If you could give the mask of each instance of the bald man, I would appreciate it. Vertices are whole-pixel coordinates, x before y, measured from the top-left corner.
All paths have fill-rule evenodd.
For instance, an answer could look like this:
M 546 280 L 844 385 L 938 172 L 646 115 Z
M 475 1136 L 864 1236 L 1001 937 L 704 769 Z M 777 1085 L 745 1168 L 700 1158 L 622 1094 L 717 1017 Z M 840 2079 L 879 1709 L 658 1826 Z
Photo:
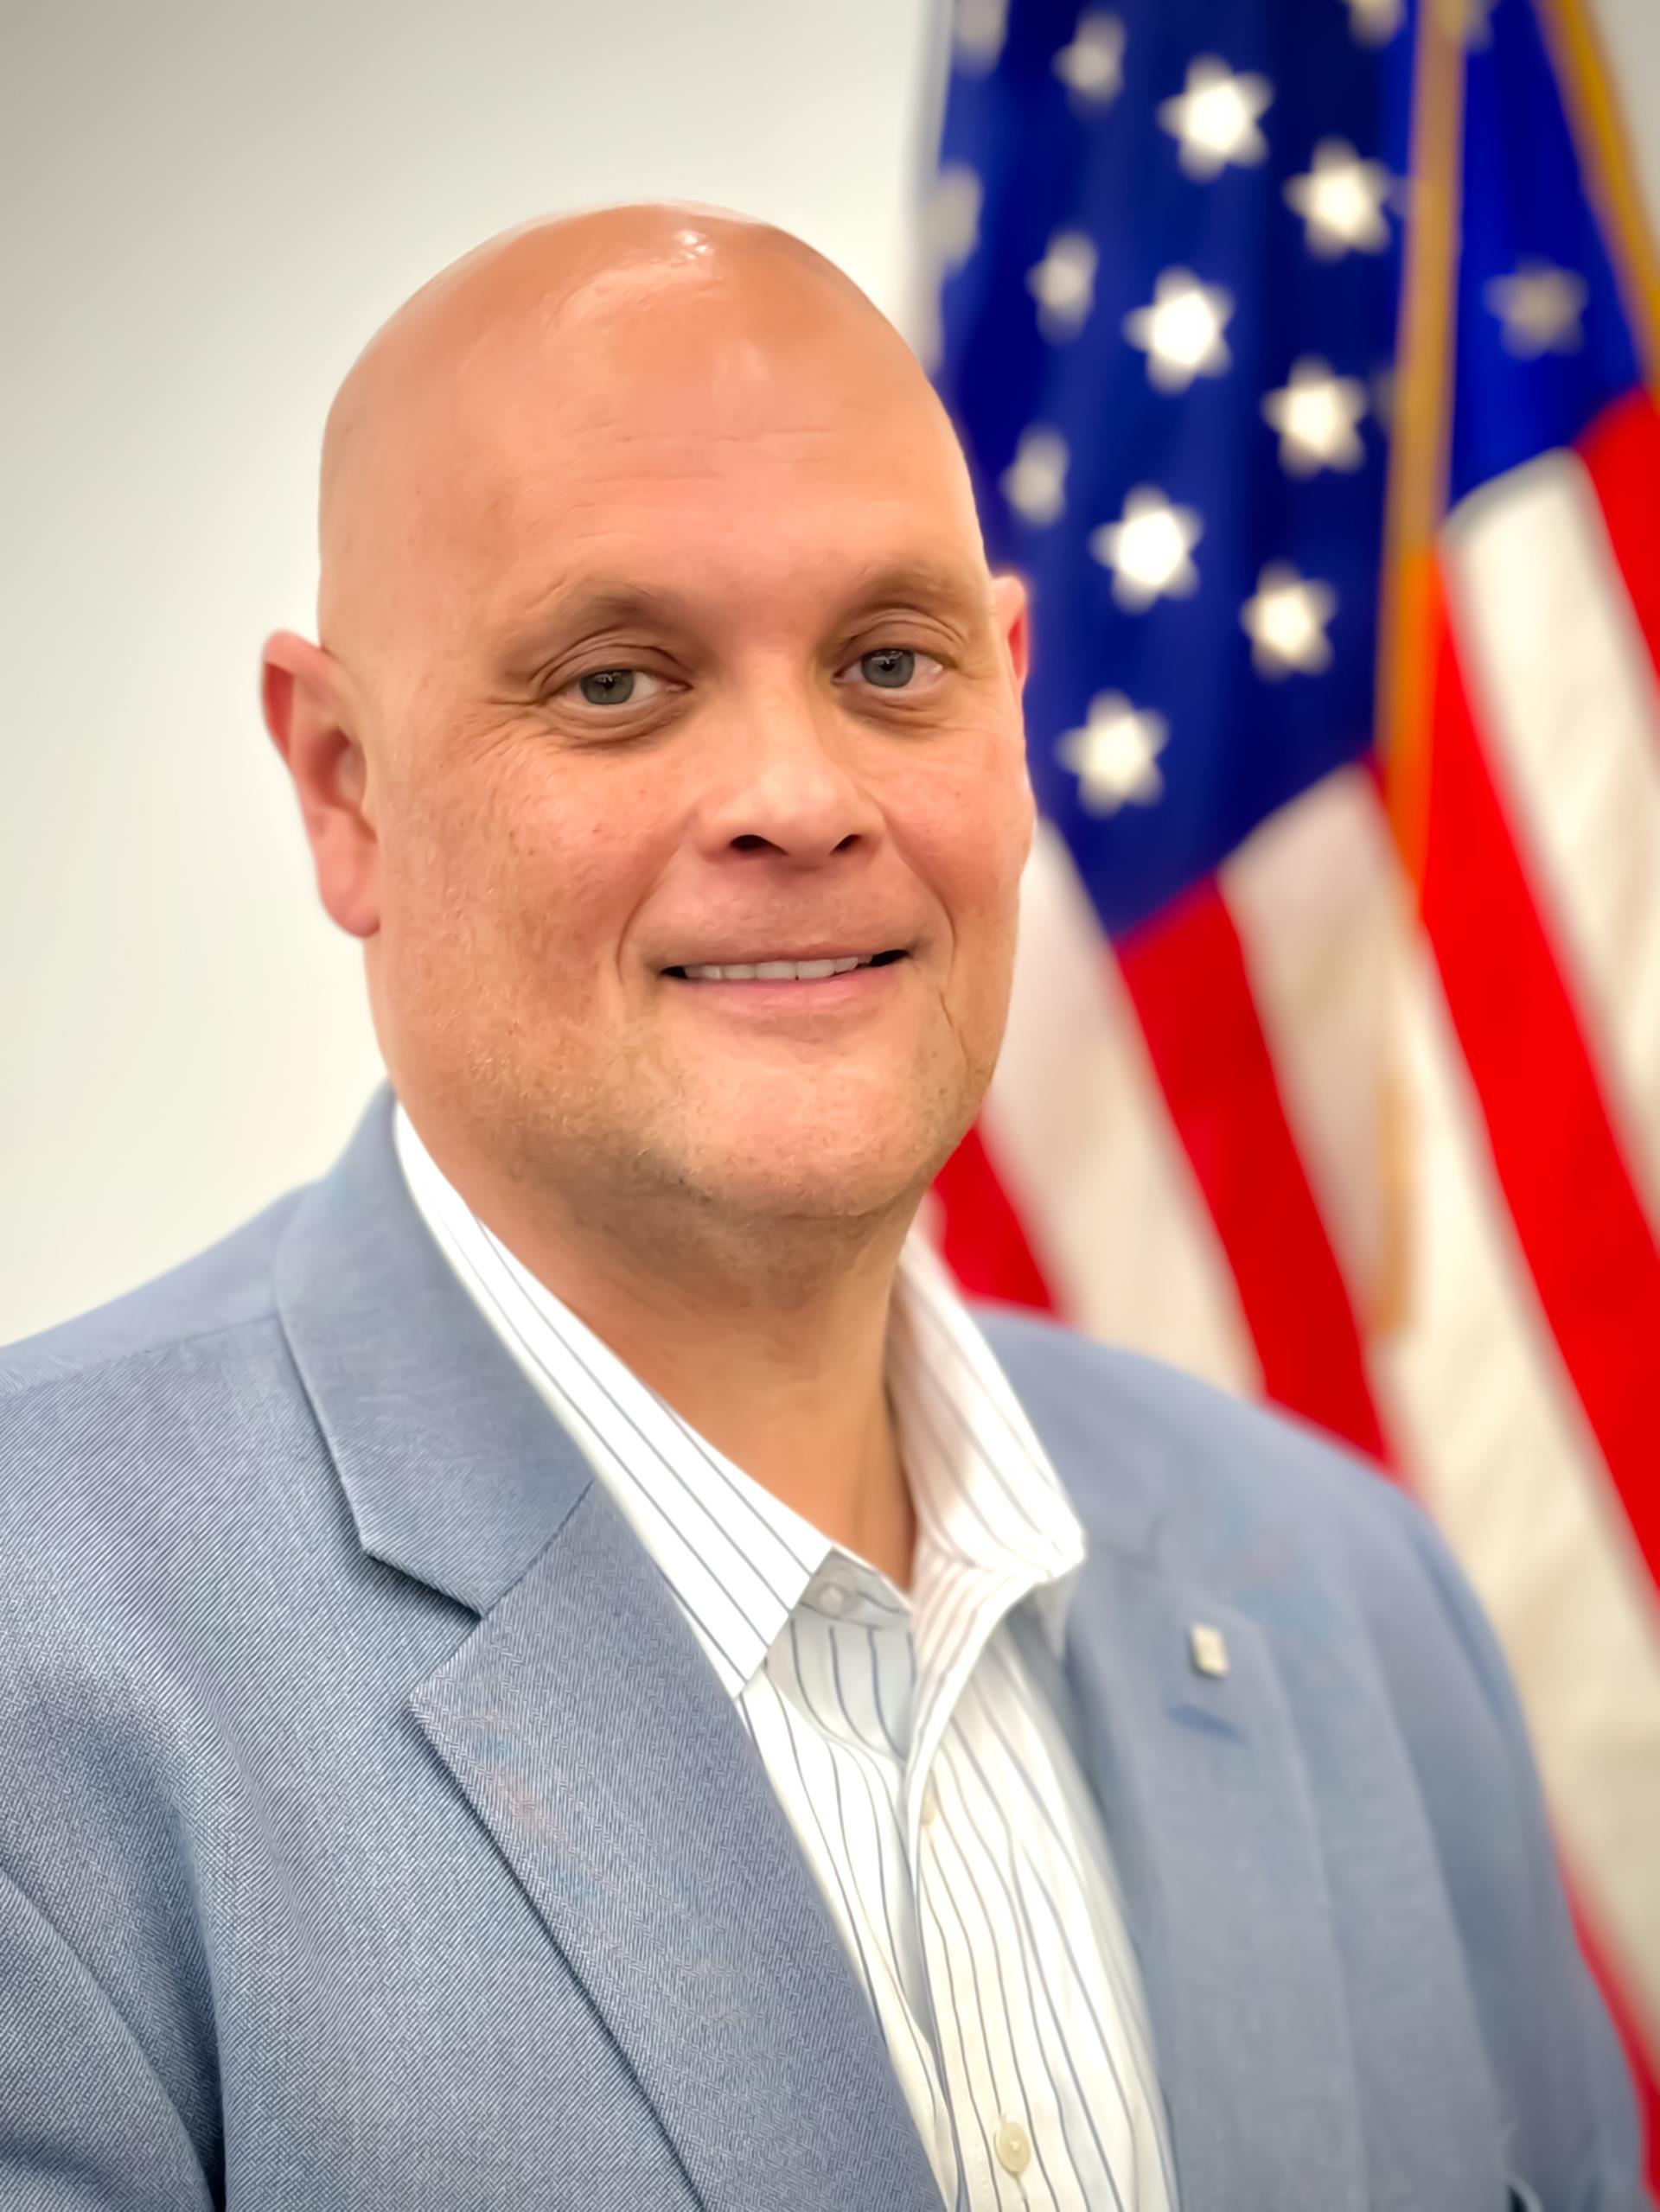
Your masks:
M 182 1268 L 1 1361 L 0 2204 L 9 2212 L 482 2212 L 486 2209 L 1325 2212 L 1638 2203 L 1631 2093 L 1569 1929 L 1516 1707 L 1490 1633 L 1427 1525 L 1389 1485 L 1293 1428 L 1056 1329 L 967 1312 L 910 1229 L 921 1196 L 974 1118 L 999 1048 L 1031 812 L 1019 715 L 1028 629 L 1019 584 L 988 573 L 961 454 L 913 357 L 849 281 L 797 242 L 741 219 L 648 207 L 530 226 L 469 256 L 399 311 L 347 378 L 324 437 L 319 641 L 269 641 L 264 698 L 333 921 L 359 942 L 388 1081 L 337 1168 Z

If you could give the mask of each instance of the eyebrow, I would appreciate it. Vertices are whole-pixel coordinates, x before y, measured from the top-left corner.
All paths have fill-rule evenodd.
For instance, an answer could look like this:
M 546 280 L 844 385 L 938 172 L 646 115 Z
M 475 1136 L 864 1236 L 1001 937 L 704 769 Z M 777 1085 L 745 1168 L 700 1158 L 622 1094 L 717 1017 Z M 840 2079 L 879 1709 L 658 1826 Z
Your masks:
M 696 604 L 677 591 L 616 581 L 600 580 L 549 593 L 537 610 L 515 622 L 512 660 L 543 661 L 571 642 L 602 630 L 641 622 L 687 634 L 698 626 Z M 990 605 L 987 583 L 968 571 L 944 563 L 905 560 L 872 564 L 854 574 L 833 617 L 838 626 L 852 625 L 884 609 L 908 609 L 933 613 L 969 632 L 986 616 Z

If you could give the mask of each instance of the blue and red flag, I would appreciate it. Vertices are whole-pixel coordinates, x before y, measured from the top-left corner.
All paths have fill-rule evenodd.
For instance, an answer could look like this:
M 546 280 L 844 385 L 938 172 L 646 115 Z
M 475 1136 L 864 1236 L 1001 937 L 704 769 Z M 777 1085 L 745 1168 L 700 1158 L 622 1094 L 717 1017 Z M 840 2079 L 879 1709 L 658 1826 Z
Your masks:
M 1031 582 L 1037 655 L 1027 699 L 1031 774 L 1041 805 L 1008 1044 L 980 1125 L 940 1182 L 945 1252 L 971 1288 L 1038 1304 L 1310 1416 L 1382 1460 L 1433 1510 L 1488 1606 L 1523 1692 L 1583 1928 L 1660 2130 L 1660 1456 L 1647 1388 L 1660 1332 L 1660 426 L 1654 403 L 1660 286 L 1582 0 L 959 0 L 938 171 L 927 214 L 935 378 L 965 436 L 991 556 Z

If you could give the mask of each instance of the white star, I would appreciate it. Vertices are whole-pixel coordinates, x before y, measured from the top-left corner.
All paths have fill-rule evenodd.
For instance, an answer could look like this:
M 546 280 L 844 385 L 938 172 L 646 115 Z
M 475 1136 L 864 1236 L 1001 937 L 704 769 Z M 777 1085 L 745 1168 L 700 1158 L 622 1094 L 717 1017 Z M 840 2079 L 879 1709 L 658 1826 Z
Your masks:
M 1154 802 L 1164 794 L 1164 780 L 1155 762 L 1169 740 L 1166 720 L 1152 711 L 1137 712 L 1122 692 L 1097 693 L 1089 701 L 1086 726 L 1067 732 L 1057 743 L 1057 755 L 1063 765 L 1079 777 L 1081 803 L 1091 813 L 1111 815 L 1127 801 L 1146 805 Z
M 1522 359 L 1534 359 L 1547 352 L 1566 354 L 1580 350 L 1584 341 L 1580 319 L 1588 297 L 1587 287 L 1580 275 L 1541 260 L 1523 260 L 1514 276 L 1492 279 L 1483 290 L 1487 306 L 1503 322 L 1503 342 L 1507 351 Z
M 925 242 L 940 265 L 948 270 L 956 270 L 965 264 L 978 245 L 980 217 L 983 201 L 983 186 L 978 174 L 967 164 L 959 163 L 946 164 L 939 173 L 923 213 Z
M 1253 663 L 1261 675 L 1277 679 L 1294 672 L 1318 673 L 1330 665 L 1333 653 L 1324 629 L 1336 611 L 1336 596 L 1325 583 L 1303 579 L 1288 564 L 1268 564 L 1259 573 L 1257 593 L 1242 608 L 1241 623 L 1253 642 Z
M 1096 248 L 1087 234 L 1077 231 L 1062 231 L 1050 235 L 1043 260 L 1027 273 L 1027 287 L 1039 303 L 1039 324 L 1047 335 L 1057 338 L 1075 336 L 1087 318 L 1094 303 L 1094 284 L 1098 259 Z
M 1287 473 L 1299 476 L 1314 475 L 1322 467 L 1347 471 L 1362 466 L 1365 451 L 1357 427 L 1367 411 L 1367 387 L 1358 379 L 1334 375 L 1327 362 L 1318 357 L 1303 357 L 1293 364 L 1287 386 L 1267 395 L 1261 405 L 1263 416 L 1280 434 L 1280 461 Z
M 1205 55 L 1189 65 L 1184 94 L 1165 100 L 1156 112 L 1161 126 L 1180 142 L 1179 163 L 1186 175 L 1204 182 L 1216 177 L 1229 163 L 1253 166 L 1265 159 L 1267 144 L 1256 122 L 1273 99 L 1273 87 L 1266 78 L 1255 74 L 1233 75 L 1223 61 Z
M 1232 355 L 1222 334 L 1235 309 L 1231 296 L 1224 288 L 1204 286 L 1186 269 L 1169 269 L 1157 278 L 1153 303 L 1127 315 L 1122 327 L 1131 344 L 1146 354 L 1149 381 L 1160 392 L 1184 392 L 1197 375 L 1222 375 L 1229 366 Z
M 1162 596 L 1188 597 L 1197 589 L 1198 576 L 1190 553 L 1202 534 L 1202 521 L 1195 510 L 1172 506 L 1161 490 L 1143 485 L 1130 491 L 1119 523 L 1101 526 L 1091 533 L 1089 543 L 1092 556 L 1114 571 L 1114 597 L 1127 612 L 1143 612 Z
M 958 67 L 974 74 L 988 74 L 998 64 L 1006 38 L 1008 0 L 956 0 L 954 33 Z
M 1336 258 L 1352 248 L 1368 252 L 1382 251 L 1389 242 L 1389 228 L 1382 207 L 1390 190 L 1389 175 L 1381 164 L 1360 159 L 1352 145 L 1340 139 L 1325 139 L 1316 145 L 1310 173 L 1290 180 L 1284 188 L 1285 199 L 1305 220 L 1308 249 L 1322 258 Z
M 1357 40 L 1367 45 L 1382 46 L 1394 36 L 1404 20 L 1404 0 L 1348 0 L 1351 19 L 1350 29 Z
M 1052 65 L 1056 74 L 1067 85 L 1073 106 L 1084 109 L 1105 107 L 1122 87 L 1122 59 L 1126 40 L 1124 27 L 1117 16 L 1101 10 L 1087 10 L 1078 18 L 1072 41 L 1057 54 Z
M 1493 42 L 1490 18 L 1498 0 L 1440 0 L 1443 20 L 1454 36 L 1460 37 L 1467 48 L 1487 48 Z
M 1042 526 L 1056 520 L 1064 509 L 1064 481 L 1069 459 L 1067 443 L 1058 433 L 1046 428 L 1032 427 L 1022 433 L 1014 460 L 999 478 L 1000 487 L 1012 507 L 1029 522 Z

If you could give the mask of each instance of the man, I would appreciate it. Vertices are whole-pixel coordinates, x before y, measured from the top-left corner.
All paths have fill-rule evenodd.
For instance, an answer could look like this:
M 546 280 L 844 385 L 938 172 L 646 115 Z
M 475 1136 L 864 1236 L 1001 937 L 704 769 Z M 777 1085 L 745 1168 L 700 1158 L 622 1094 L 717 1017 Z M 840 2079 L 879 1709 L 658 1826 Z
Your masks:
M 695 210 L 632 207 L 528 228 L 467 258 L 399 312 L 348 377 L 324 440 L 319 644 L 272 638 L 264 695 L 333 919 L 359 940 L 390 1085 L 337 1169 L 173 1275 L 8 1355 L 0 1434 L 9 1570 L 0 1670 L 0 2202 L 11 2208 L 777 2207 L 1105 2206 L 1202 2212 L 1636 2203 L 1634 2121 L 1618 2054 L 1574 1951 L 1516 1707 L 1489 1633 L 1427 1525 L 1389 1486 L 1293 1429 L 1053 1329 L 967 1316 L 908 1230 L 929 1180 L 971 1121 L 999 1049 L 1031 812 L 1018 707 L 1028 636 L 1019 585 L 988 576 L 961 453 L 912 357 L 845 277 L 775 231 Z

